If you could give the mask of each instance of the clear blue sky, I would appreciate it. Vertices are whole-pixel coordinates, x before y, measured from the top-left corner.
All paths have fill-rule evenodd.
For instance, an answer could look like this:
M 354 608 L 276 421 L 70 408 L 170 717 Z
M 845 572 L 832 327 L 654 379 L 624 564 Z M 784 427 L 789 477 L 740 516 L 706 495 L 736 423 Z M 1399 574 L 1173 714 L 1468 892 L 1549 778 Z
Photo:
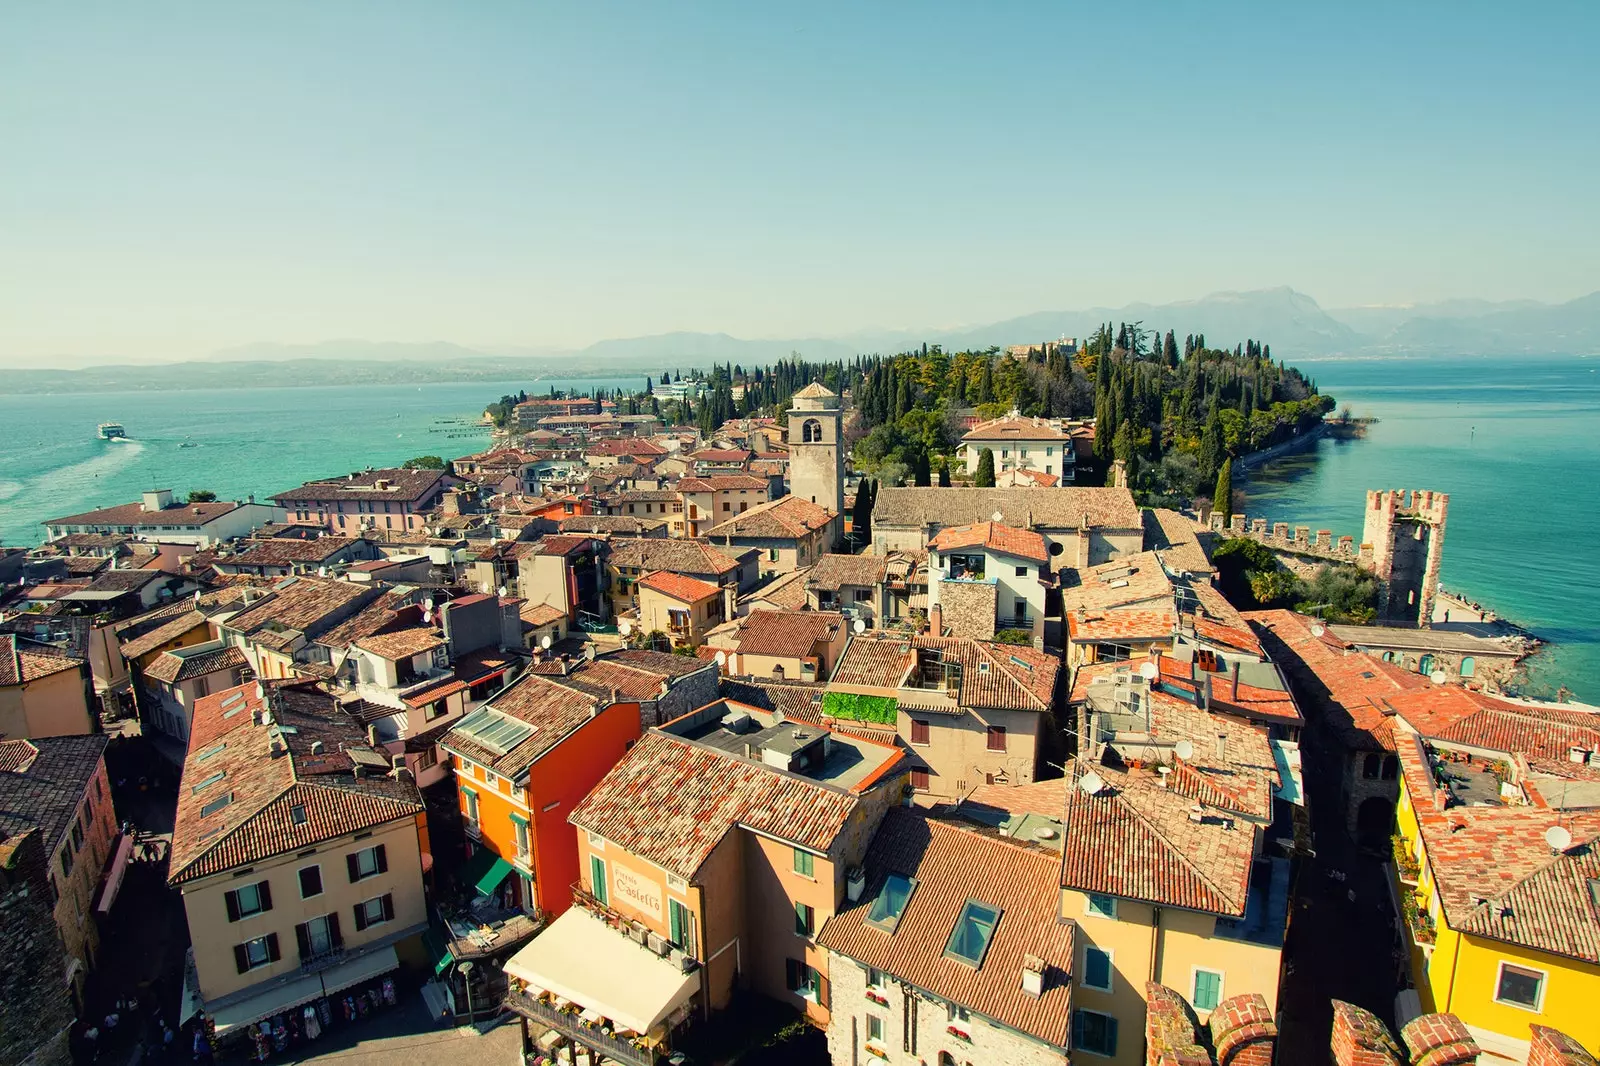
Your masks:
M 0 361 L 17 366 L 57 353 L 175 358 L 251 341 L 311 342 L 332 337 L 560 345 L 677 329 L 783 336 L 984 322 L 1032 311 L 1191 298 L 1216 290 L 1291 285 L 1331 307 L 1469 296 L 1565 300 L 1600 288 L 1600 4 L 936 4 L 129 3 L 0 5 Z

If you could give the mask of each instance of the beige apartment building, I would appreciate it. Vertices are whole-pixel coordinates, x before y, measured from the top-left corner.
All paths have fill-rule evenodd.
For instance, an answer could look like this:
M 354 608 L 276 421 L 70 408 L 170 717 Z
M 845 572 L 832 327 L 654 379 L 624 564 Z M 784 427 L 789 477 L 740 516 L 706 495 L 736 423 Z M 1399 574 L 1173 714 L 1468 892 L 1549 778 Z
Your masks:
M 422 874 L 428 843 L 424 806 L 407 772 L 392 777 L 390 756 L 368 745 L 363 731 L 329 696 L 308 683 L 250 684 L 205 697 L 196 704 L 173 834 L 169 880 L 182 896 L 193 946 L 190 988 L 225 1040 L 253 1022 L 379 977 L 399 967 L 397 947 L 421 935 L 428 922 Z
M 93 729 L 88 661 L 51 644 L 42 643 L 10 633 L 0 633 L 0 736 L 14 739 L 85 734 Z

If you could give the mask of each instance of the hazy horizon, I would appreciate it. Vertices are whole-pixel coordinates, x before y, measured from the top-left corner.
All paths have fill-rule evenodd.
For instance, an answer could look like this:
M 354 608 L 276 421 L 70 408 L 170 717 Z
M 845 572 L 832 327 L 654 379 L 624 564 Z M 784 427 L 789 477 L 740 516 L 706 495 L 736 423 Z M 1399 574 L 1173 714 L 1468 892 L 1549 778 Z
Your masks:
M 249 343 L 310 344 L 336 339 L 575 349 L 600 340 L 685 331 L 764 339 L 981 325 L 1031 313 L 1203 299 L 1209 293 L 1290 286 L 1330 310 L 1469 299 L 1560 303 L 1600 290 L 1600 219 L 1589 188 L 1600 163 L 1600 74 L 1586 56 L 1600 21 L 1594 5 L 1554 4 L 1531 11 L 1437 5 L 1225 10 L 1170 3 L 1130 10 L 922 5 L 909 13 L 830 4 L 785 11 L 731 4 L 660 6 L 207 5 L 177 2 L 154 11 L 107 4 L 7 8 L 0 24 L 0 366 L 189 360 Z

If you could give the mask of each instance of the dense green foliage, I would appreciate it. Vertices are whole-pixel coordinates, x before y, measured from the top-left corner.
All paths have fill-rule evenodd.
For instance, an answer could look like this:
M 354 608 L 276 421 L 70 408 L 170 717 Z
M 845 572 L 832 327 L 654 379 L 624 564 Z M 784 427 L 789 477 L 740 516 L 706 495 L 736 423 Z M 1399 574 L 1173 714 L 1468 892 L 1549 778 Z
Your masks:
M 1232 538 L 1224 541 L 1213 553 L 1213 562 L 1218 568 L 1218 586 L 1233 605 L 1245 610 L 1286 607 L 1330 621 L 1366 624 L 1375 618 L 1379 584 L 1373 575 L 1351 564 L 1325 564 L 1306 582 L 1284 566 L 1269 547 L 1248 538 Z
M 209 490 L 192 490 L 187 495 L 187 503 L 192 504 L 211 502 L 215 502 L 217 499 L 216 492 Z
M 445 468 L 446 464 L 443 458 L 437 455 L 423 455 L 406 460 L 403 465 L 403 469 L 441 470 Z
M 980 450 L 979 459 L 973 482 L 974 486 L 981 488 L 994 487 L 995 483 L 994 457 L 991 449 L 984 448 Z
M 1231 518 L 1233 497 L 1232 466 L 1232 458 L 1225 458 L 1219 470 L 1213 492 L 1213 510 L 1221 515 L 1225 526 Z
M 897 700 L 893 698 L 841 692 L 827 692 L 823 694 L 822 713 L 832 718 L 892 725 L 897 721 Z
M 993 638 L 996 643 L 1012 645 L 1031 646 L 1033 638 L 1032 632 L 1024 629 L 1008 628 L 997 630 Z
M 512 418 L 514 410 L 519 403 L 526 401 L 528 394 L 524 391 L 517 394 L 505 394 L 497 401 L 487 406 L 485 412 L 491 419 L 495 427 L 503 429 L 508 425 Z

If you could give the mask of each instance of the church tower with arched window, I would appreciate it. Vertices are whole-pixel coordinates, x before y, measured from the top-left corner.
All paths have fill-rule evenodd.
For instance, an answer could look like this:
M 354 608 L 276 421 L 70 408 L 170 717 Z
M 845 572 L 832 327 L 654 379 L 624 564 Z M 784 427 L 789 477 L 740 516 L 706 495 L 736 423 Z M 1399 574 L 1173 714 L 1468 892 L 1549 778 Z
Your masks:
M 843 511 L 844 470 L 841 438 L 842 408 L 840 396 L 818 383 L 813 383 L 793 394 L 787 425 L 790 490 L 792 494 L 839 513 Z

